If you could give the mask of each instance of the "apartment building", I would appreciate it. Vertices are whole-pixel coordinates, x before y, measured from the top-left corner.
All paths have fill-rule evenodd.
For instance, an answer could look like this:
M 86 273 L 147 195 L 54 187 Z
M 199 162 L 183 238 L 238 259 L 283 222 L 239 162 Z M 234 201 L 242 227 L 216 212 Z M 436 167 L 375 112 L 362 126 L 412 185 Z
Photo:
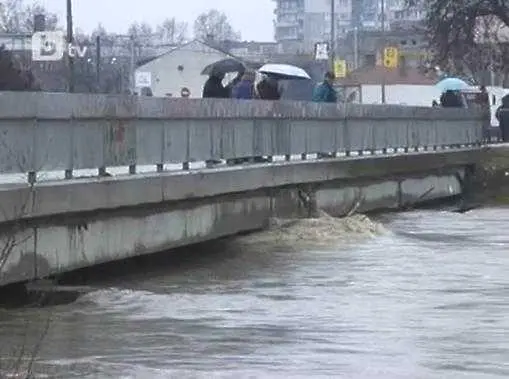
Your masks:
M 336 38 L 341 38 L 355 28 L 362 30 L 380 30 L 382 21 L 382 0 L 274 0 L 276 4 L 274 25 L 275 29 L 275 39 L 284 51 L 291 52 L 311 52 L 316 42 L 330 40 L 331 22 L 331 1 L 335 1 L 335 24 Z M 421 12 L 405 9 L 404 0 L 385 0 L 385 28 L 389 29 L 393 21 L 403 22 L 407 20 L 418 20 L 422 16 Z

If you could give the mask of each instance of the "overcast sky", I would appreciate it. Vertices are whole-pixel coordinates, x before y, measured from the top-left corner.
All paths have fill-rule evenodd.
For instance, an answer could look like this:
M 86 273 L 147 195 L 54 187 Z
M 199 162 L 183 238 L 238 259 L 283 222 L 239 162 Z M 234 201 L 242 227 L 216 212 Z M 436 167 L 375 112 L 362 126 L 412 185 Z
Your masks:
M 189 22 L 189 32 L 192 33 L 192 25 L 196 17 L 201 13 L 213 8 L 223 12 L 228 16 L 234 29 L 240 31 L 244 40 L 273 41 L 273 26 L 272 22 L 274 15 L 275 1 L 271 0 L 73 0 L 73 8 L 75 27 L 90 33 L 100 22 L 109 31 L 120 33 L 126 31 L 129 24 L 136 21 L 156 25 L 166 18 L 174 17 L 181 21 Z M 52 12 L 57 13 L 63 26 L 65 20 L 65 8 L 66 0 L 34 0 L 34 2 L 43 5 Z

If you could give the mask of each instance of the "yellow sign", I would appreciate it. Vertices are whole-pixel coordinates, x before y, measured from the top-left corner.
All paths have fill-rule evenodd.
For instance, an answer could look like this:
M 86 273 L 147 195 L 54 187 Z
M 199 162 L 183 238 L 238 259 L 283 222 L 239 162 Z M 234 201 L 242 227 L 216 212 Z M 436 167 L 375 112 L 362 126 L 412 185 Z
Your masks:
M 384 50 L 383 59 L 384 67 L 389 68 L 397 68 L 399 63 L 399 52 L 397 48 L 393 47 L 386 47 Z
M 334 63 L 334 73 L 336 78 L 345 78 L 347 74 L 347 68 L 346 61 L 344 60 L 336 60 Z

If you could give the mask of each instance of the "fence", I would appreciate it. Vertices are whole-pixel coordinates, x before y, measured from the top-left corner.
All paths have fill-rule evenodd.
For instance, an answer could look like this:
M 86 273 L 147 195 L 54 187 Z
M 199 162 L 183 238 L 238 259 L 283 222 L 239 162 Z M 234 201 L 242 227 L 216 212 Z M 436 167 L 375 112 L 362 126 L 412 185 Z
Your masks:
M 189 162 L 213 159 L 228 159 L 258 156 L 278 156 L 304 155 L 320 152 L 349 155 L 353 152 L 399 150 L 408 152 L 417 148 L 434 149 L 479 145 L 482 140 L 482 125 L 480 113 L 464 109 L 446 109 L 384 105 L 331 104 L 203 99 L 176 99 L 110 95 L 31 93 L 16 93 L 6 92 L 0 94 L 0 173 L 28 173 L 35 181 L 35 172 L 65 170 L 68 179 L 76 169 L 98 169 L 103 172 L 106 167 L 129 166 L 131 173 L 136 173 L 136 165 L 153 165 L 161 172 L 164 164 L 182 163 L 184 169 L 189 168 Z

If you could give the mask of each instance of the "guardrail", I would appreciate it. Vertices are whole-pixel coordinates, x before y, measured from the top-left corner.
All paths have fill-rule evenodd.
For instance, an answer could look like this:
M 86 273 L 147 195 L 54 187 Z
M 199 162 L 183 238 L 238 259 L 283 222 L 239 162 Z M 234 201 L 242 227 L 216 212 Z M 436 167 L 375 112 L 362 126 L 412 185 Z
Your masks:
M 5 92 L 0 94 L 0 173 L 28 173 L 30 182 L 35 182 L 36 172 L 65 170 L 67 178 L 72 178 L 74 169 L 98 169 L 100 176 L 107 167 L 128 166 L 131 174 L 136 173 L 136 166 L 151 165 L 160 172 L 166 164 L 181 163 L 183 169 L 189 169 L 189 162 L 262 156 L 279 156 L 303 155 L 324 152 L 349 156 L 352 152 L 401 151 L 449 148 L 480 145 L 482 138 L 481 115 L 473 110 L 428 108 L 384 105 L 326 104 L 280 101 L 276 102 L 203 99 L 176 99 L 127 96 Z

